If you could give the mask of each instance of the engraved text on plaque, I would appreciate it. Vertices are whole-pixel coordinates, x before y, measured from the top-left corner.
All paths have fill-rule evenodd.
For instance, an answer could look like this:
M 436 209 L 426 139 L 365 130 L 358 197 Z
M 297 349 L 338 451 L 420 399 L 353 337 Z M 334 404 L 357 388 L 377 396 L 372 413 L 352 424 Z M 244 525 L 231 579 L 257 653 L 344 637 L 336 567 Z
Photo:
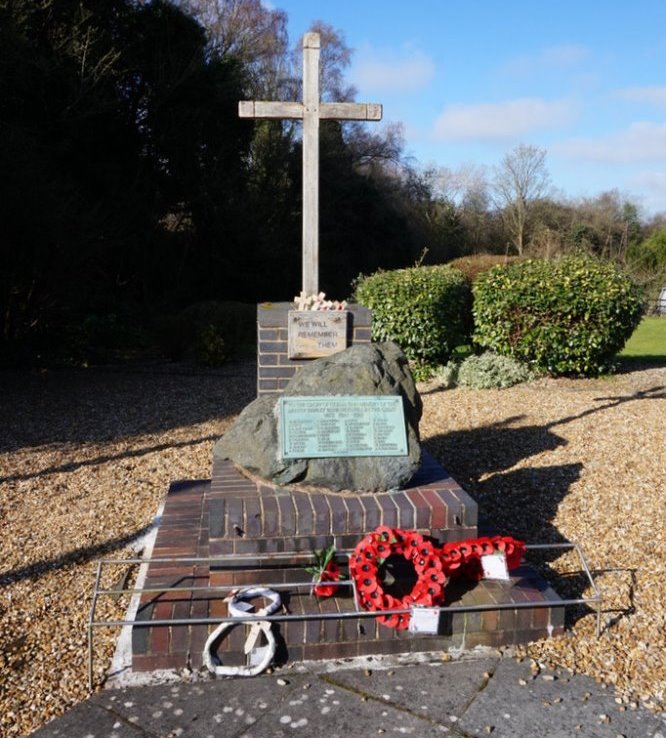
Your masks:
M 368 456 L 407 456 L 408 450 L 402 396 L 312 396 L 284 397 L 280 397 L 280 430 L 282 458 L 314 458 Z

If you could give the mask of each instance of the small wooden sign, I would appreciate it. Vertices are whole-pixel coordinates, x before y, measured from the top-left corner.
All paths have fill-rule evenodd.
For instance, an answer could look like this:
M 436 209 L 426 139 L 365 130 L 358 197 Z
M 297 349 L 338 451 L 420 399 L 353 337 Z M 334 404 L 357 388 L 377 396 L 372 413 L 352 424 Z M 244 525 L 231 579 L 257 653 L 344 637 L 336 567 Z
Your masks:
M 406 456 L 408 448 L 402 396 L 281 396 L 280 401 L 280 421 L 281 455 L 283 459 L 296 458 L 320 458 L 366 456 Z
M 295 359 L 318 358 L 331 355 L 347 349 L 347 328 L 349 311 L 299 311 L 293 310 L 288 312 L 288 358 Z

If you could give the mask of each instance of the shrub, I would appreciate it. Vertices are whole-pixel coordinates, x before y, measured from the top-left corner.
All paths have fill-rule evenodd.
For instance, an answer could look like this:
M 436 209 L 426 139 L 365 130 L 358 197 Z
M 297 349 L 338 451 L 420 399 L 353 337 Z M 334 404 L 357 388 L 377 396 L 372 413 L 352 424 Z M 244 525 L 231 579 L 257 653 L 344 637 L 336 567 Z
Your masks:
M 212 367 L 222 365 L 228 358 L 224 339 L 216 326 L 209 324 L 198 329 L 195 342 L 195 353 L 197 361 L 202 365 Z
M 455 361 L 451 360 L 444 365 L 441 365 L 435 368 L 432 375 L 432 379 L 440 388 L 447 389 L 455 387 L 458 381 L 459 364 Z
M 666 284 L 666 229 L 662 229 L 652 234 L 650 238 L 638 243 L 633 243 L 629 245 L 626 256 L 627 268 L 633 279 L 642 286 L 649 299 L 651 307 L 656 307 L 659 294 L 661 290 Z
M 504 388 L 533 379 L 535 374 L 525 365 L 508 356 L 503 356 L 490 352 L 486 352 L 480 355 L 473 355 L 464 360 L 458 369 L 457 380 L 458 384 L 479 389 Z
M 468 341 L 471 327 L 471 295 L 468 283 L 462 273 L 443 265 L 437 265 L 376 273 L 368 277 L 361 277 L 356 285 L 355 300 L 373 310 L 372 329 L 373 339 L 379 341 L 392 340 L 399 344 L 407 357 L 418 368 L 445 362 L 457 346 Z
M 623 346 L 640 320 L 642 312 L 642 302 L 639 291 L 629 278 L 612 264 L 584 256 L 570 256 L 554 262 L 530 260 L 506 267 L 497 267 L 479 277 L 473 288 L 474 296 L 475 341 L 479 345 L 497 353 L 528 363 L 536 369 L 555 375 L 575 375 L 590 376 L 606 370 L 611 366 L 613 357 Z
M 157 339 L 164 353 L 172 360 L 179 360 L 185 358 L 193 358 L 208 365 L 220 364 L 245 347 L 256 344 L 256 305 L 236 302 L 222 302 L 208 301 L 189 306 L 176 315 L 168 316 L 157 322 Z
M 230 352 L 236 352 L 244 346 L 256 344 L 256 305 L 230 301 L 217 302 L 212 300 L 188 306 L 182 313 L 184 320 L 194 327 L 196 333 L 206 330 L 208 326 L 213 326 L 224 340 Z

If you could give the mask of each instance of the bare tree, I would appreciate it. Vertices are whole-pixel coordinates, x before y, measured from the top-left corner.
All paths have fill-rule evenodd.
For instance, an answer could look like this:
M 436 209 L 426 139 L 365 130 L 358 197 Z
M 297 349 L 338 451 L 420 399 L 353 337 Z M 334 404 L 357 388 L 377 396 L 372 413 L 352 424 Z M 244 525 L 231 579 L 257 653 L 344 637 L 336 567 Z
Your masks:
M 497 205 L 502 211 L 506 226 L 518 254 L 522 255 L 525 248 L 528 223 L 533 204 L 546 194 L 551 179 L 545 165 L 546 150 L 532 145 L 521 144 L 505 155 L 500 164 L 494 168 L 493 188 Z
M 297 85 L 290 55 L 286 12 L 279 10 L 273 10 L 264 6 L 260 0 L 180 0 L 179 5 L 190 14 L 194 16 L 207 32 L 211 49 L 223 56 L 234 56 L 242 61 L 249 75 L 247 94 L 258 99 L 288 99 L 297 93 Z

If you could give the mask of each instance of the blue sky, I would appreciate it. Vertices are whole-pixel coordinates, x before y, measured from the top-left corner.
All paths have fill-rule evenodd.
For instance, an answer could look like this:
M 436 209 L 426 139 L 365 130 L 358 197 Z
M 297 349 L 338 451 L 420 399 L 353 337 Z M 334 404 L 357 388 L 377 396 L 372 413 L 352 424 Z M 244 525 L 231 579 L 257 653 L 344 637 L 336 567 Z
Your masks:
M 647 215 L 666 210 L 666 0 L 558 0 L 457 0 L 272 0 L 264 4 L 287 12 L 292 43 L 318 19 L 341 31 L 355 55 L 347 78 L 358 89 L 357 101 L 383 103 L 385 121 L 404 124 L 406 154 L 413 155 L 422 166 L 457 168 L 478 165 L 493 166 L 517 144 L 526 143 L 545 148 L 553 186 L 568 197 L 591 196 L 616 188 L 632 197 Z

